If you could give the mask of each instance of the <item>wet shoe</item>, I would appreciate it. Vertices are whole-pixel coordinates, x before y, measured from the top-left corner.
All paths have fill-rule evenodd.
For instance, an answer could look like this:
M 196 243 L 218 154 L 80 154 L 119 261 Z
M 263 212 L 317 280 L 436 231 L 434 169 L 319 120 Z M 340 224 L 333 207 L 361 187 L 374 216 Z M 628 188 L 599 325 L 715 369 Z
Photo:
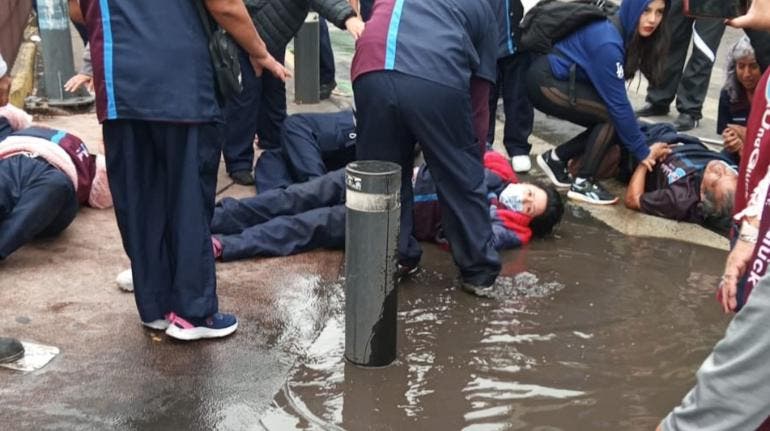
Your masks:
M 13 362 L 23 357 L 25 352 L 23 346 L 17 339 L 4 337 L 0 337 L 0 363 L 8 363 Z
M 253 175 L 250 171 L 246 170 L 240 170 L 242 171 L 237 171 L 230 174 L 231 179 L 237 184 L 247 186 L 254 185 L 255 181 Z
M 169 327 L 170 323 L 167 319 L 159 319 L 149 322 L 142 322 L 142 325 L 148 328 L 159 331 L 165 331 Z
M 120 290 L 127 292 L 133 292 L 134 288 L 133 284 L 132 271 L 130 268 L 119 273 L 116 278 L 116 282 Z
M 557 161 L 552 158 L 552 152 L 555 150 L 549 150 L 543 153 L 542 153 L 537 156 L 537 162 L 542 171 L 546 174 L 553 184 L 558 187 L 565 188 L 570 187 L 571 180 L 570 179 L 566 164 L 562 161 Z
M 420 267 L 417 265 L 403 265 L 399 263 L 396 270 L 396 280 L 401 280 L 416 274 L 420 271 Z
M 238 326 L 238 322 L 235 316 L 230 314 L 217 313 L 205 319 L 185 319 L 171 312 L 168 317 L 170 324 L 166 330 L 166 334 L 170 337 L 181 340 L 188 341 L 206 338 L 219 338 L 227 336 L 235 332 Z
M 587 179 L 577 178 L 570 188 L 567 194 L 569 198 L 584 202 L 593 204 L 608 205 L 615 204 L 619 200 L 600 185 L 600 184 Z
M 511 162 L 512 167 L 515 172 L 520 173 L 524 173 L 529 171 L 532 167 L 530 157 L 527 155 L 521 155 L 512 157 Z
M 336 81 L 331 81 L 333 82 L 321 84 L 319 88 L 319 99 L 322 100 L 328 99 L 331 95 L 332 91 L 336 88 L 337 84 Z
M 699 120 L 687 113 L 680 113 L 679 115 L 673 123 L 677 131 L 686 131 L 691 130 L 698 126 Z
M 667 106 L 655 105 L 650 103 L 646 103 L 643 107 L 635 111 L 635 115 L 638 117 L 663 116 L 669 114 L 669 107 Z
M 494 292 L 495 288 L 494 284 L 487 286 L 477 285 L 467 282 L 462 282 L 462 289 L 466 292 L 480 297 L 491 298 L 495 298 Z

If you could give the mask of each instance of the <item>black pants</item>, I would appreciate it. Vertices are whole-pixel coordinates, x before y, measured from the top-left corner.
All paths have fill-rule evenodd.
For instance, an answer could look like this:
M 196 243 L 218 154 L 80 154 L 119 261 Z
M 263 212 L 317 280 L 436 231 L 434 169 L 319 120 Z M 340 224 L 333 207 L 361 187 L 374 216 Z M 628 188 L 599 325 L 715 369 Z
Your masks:
M 557 79 L 553 76 L 547 56 L 543 54 L 534 61 L 527 74 L 527 84 L 530 100 L 536 108 L 546 114 L 586 127 L 586 131 L 557 147 L 555 151 L 560 160 L 566 161 L 583 155 L 583 163 L 576 176 L 583 178 L 593 178 L 606 152 L 612 144 L 616 131 L 610 120 L 606 105 L 593 86 L 588 83 L 576 81 L 573 93 L 575 97 L 572 101 L 568 82 Z
M 523 84 L 528 68 L 531 63 L 531 53 L 525 52 L 499 59 L 497 63 L 497 81 L 490 92 L 490 102 L 489 106 L 490 116 L 489 132 L 487 138 L 487 143 L 493 143 L 495 131 L 497 102 L 502 94 L 505 115 L 504 136 L 504 145 L 509 156 L 513 157 L 529 154 L 531 147 L 528 140 L 533 128 L 534 114 L 533 108 L 527 94 L 527 90 Z
M 670 50 L 666 56 L 662 83 L 658 86 L 648 85 L 646 101 L 654 105 L 667 107 L 676 98 L 676 108 L 681 113 L 686 113 L 697 119 L 702 117 L 701 111 L 707 93 L 715 56 L 725 28 L 724 22 L 718 19 L 698 18 L 691 18 L 683 15 L 683 0 L 671 0 L 671 10 L 667 17 L 671 38 Z M 685 64 L 691 39 L 693 43 L 692 54 Z

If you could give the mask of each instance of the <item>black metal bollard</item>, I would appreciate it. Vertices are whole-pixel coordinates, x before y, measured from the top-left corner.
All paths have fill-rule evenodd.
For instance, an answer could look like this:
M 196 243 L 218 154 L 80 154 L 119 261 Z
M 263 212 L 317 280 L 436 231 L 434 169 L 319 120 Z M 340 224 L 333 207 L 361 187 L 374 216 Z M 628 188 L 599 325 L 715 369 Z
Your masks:
M 400 224 L 400 206 L 401 168 L 395 163 L 380 161 L 357 161 L 346 165 L 346 207 L 345 292 L 346 296 L 345 313 L 345 358 L 353 364 L 369 367 L 388 366 L 396 357 L 397 312 L 396 273 L 397 247 Z
M 295 102 L 299 104 L 311 104 L 320 102 L 319 90 L 320 88 L 319 63 L 319 54 L 320 50 L 319 41 L 319 18 L 317 13 L 311 11 L 300 29 L 295 36 L 294 42 L 295 86 Z

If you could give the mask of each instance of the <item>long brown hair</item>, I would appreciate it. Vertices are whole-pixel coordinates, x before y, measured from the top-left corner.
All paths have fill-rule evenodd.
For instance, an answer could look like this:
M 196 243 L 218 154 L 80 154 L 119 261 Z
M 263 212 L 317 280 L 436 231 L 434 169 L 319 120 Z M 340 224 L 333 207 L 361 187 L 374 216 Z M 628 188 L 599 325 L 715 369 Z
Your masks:
M 624 67 L 624 75 L 627 81 L 633 79 L 637 71 L 641 71 L 642 75 L 653 85 L 660 85 L 663 78 L 663 67 L 665 63 L 665 59 L 668 54 L 670 43 L 670 36 L 668 28 L 668 19 L 670 7 L 670 0 L 665 0 L 666 6 L 664 10 L 664 15 L 658 27 L 653 34 L 648 37 L 642 38 L 635 27 L 632 38 L 626 45 L 626 57 Z

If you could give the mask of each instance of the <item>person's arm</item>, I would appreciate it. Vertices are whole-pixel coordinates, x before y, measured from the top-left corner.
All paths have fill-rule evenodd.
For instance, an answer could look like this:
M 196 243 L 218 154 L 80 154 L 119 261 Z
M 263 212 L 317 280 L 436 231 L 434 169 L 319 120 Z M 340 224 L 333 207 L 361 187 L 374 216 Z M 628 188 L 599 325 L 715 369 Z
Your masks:
M 613 124 L 622 143 L 638 161 L 646 160 L 650 153 L 640 129 L 636 117 L 627 95 L 623 73 L 624 55 L 620 48 L 615 43 L 605 43 L 596 47 L 594 60 L 583 69 L 607 107 L 609 119 Z
M 721 90 L 718 106 L 718 112 L 717 125 L 716 134 L 722 134 L 727 125 L 730 117 L 729 96 L 725 90 Z
M 0 53 L 0 107 L 8 104 L 9 97 L 12 80 L 8 73 L 8 67 Z
M 246 51 L 257 75 L 261 75 L 263 69 L 267 69 L 277 78 L 285 80 L 290 74 L 283 65 L 276 61 L 274 57 L 270 55 L 264 42 L 257 32 L 242 0 L 204 0 L 206 7 L 216 22 L 233 37 L 236 42 Z
M 70 19 L 74 22 L 78 24 L 85 24 L 85 20 L 78 0 L 68 0 L 69 13 Z
M 650 146 L 650 156 L 637 166 L 628 185 L 625 198 L 625 204 L 627 208 L 639 211 L 641 208 L 641 198 L 645 191 L 646 179 L 647 173 L 652 171 L 655 164 L 666 157 L 671 151 L 670 147 L 665 143 L 658 142 Z
M 350 5 L 359 17 L 361 16 L 360 11 L 360 1 L 358 0 L 348 0 Z
M 311 8 L 316 11 L 324 18 L 338 27 L 346 30 L 356 39 L 360 36 L 364 29 L 365 25 L 356 10 L 347 0 L 311 0 Z
M 770 31 L 770 0 L 753 0 L 751 5 L 746 15 L 745 15 L 726 21 L 728 25 L 738 28 L 748 28 L 758 30 L 763 30 Z
M 744 126 L 729 124 L 723 131 L 722 135 L 723 137 L 723 143 L 725 150 L 731 153 L 740 153 L 743 147 L 745 138 L 746 129 Z

